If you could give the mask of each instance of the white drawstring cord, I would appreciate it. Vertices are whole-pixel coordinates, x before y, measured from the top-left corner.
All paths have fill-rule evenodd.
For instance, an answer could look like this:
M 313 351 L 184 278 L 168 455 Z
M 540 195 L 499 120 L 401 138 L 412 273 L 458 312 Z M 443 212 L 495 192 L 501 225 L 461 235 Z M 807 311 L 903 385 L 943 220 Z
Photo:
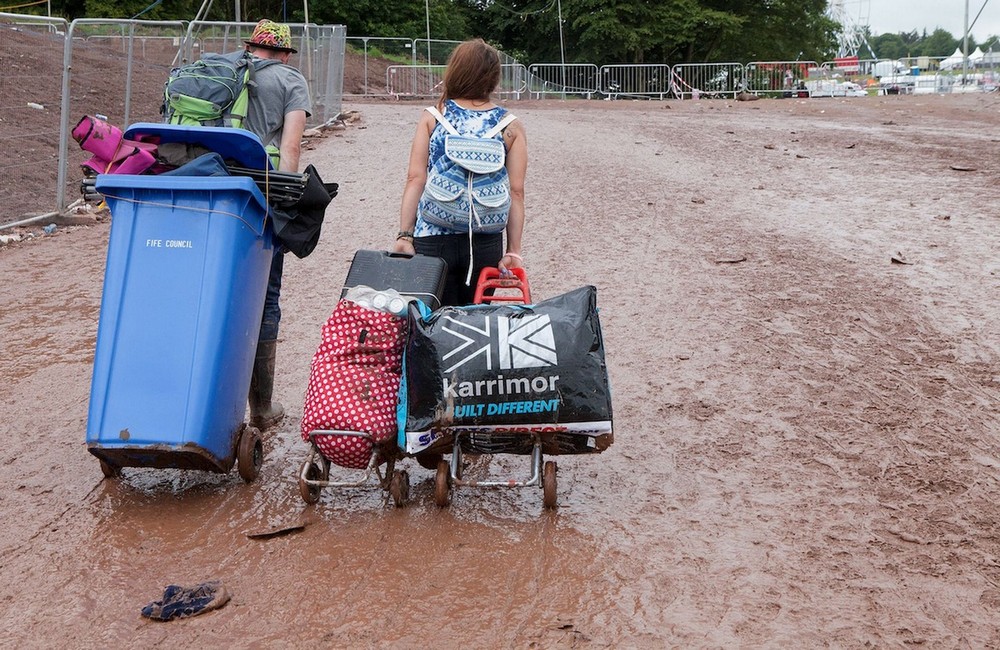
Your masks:
M 473 187 L 473 182 L 472 173 L 467 171 L 468 187 L 469 213 L 469 255 L 470 257 L 466 280 L 465 282 L 466 286 L 470 286 L 473 269 L 473 219 L 476 217 L 474 209 L 474 202 L 472 193 Z

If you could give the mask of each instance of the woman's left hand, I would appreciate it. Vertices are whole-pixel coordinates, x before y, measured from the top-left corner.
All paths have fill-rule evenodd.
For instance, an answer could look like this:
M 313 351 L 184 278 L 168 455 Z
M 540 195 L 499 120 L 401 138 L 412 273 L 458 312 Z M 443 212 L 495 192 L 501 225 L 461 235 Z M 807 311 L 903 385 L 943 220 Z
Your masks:
M 414 256 L 415 252 L 414 245 L 412 239 L 402 238 L 397 238 L 393 246 L 393 252 Z

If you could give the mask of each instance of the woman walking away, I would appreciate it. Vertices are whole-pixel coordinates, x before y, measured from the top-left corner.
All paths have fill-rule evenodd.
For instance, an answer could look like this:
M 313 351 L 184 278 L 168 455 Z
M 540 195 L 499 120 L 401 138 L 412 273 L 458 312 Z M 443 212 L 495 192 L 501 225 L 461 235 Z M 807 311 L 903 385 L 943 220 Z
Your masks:
M 437 104 L 424 110 L 413 138 L 400 213 L 400 227 L 394 247 L 395 252 L 443 257 L 449 266 L 442 305 L 466 305 L 472 302 L 479 273 L 485 267 L 497 267 L 503 276 L 510 273 L 509 269 L 523 266 L 521 249 L 524 220 L 524 184 L 527 165 L 527 141 L 521 121 L 492 101 L 491 95 L 499 87 L 501 67 L 498 51 L 479 38 L 461 43 L 450 55 L 444 78 L 444 90 Z

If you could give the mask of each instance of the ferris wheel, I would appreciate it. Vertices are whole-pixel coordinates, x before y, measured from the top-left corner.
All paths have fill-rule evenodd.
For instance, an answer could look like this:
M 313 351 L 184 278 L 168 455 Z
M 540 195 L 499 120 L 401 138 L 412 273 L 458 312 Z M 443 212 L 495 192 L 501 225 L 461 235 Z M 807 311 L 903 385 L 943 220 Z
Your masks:
M 863 49 L 874 58 L 875 54 L 867 40 L 865 32 L 870 20 L 870 0 L 830 0 L 827 12 L 830 18 L 839 24 L 841 28 L 837 35 L 838 43 L 837 57 L 843 57 L 864 55 Z

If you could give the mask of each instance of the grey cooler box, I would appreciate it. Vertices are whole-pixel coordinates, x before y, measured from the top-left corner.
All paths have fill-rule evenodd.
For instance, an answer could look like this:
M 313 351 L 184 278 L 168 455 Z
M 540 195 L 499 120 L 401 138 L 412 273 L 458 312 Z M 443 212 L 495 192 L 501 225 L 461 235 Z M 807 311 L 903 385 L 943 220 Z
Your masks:
M 355 254 L 347 276 L 341 296 L 344 297 L 349 289 L 362 285 L 377 290 L 393 289 L 401 294 L 419 299 L 433 310 L 440 308 L 447 270 L 447 263 L 441 258 L 417 254 L 409 255 L 384 251 L 358 250 Z

